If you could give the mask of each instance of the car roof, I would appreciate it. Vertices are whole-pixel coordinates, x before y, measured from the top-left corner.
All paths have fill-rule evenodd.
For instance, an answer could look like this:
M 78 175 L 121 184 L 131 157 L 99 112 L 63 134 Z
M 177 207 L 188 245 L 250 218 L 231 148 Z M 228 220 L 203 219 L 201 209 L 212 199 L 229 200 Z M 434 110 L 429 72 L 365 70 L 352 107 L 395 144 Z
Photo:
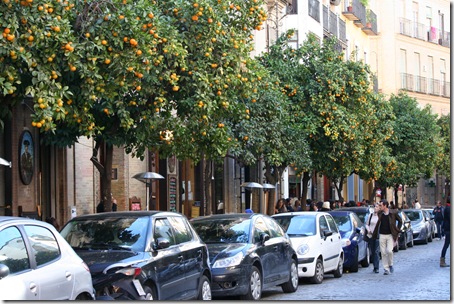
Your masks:
M 54 229 L 54 226 L 46 222 L 39 220 L 24 217 L 8 216 L 0 216 L 0 226 L 1 226 L 13 224 L 19 225 L 17 224 L 37 224 L 43 226 Z
M 76 217 L 71 220 L 88 219 L 97 219 L 112 218 L 133 217 L 137 217 L 152 216 L 156 215 L 161 216 L 171 216 L 169 215 L 178 216 L 184 216 L 181 214 L 176 212 L 166 211 L 159 211 L 156 210 L 152 211 L 128 211 L 110 212 L 106 212 L 90 214 L 82 215 Z
M 297 211 L 295 212 L 288 212 L 272 215 L 272 217 L 276 217 L 293 216 L 313 216 L 330 214 L 324 211 Z
M 259 213 L 226 213 L 224 214 L 216 214 L 204 216 L 200 216 L 195 218 L 192 218 L 191 221 L 205 220 L 208 219 L 224 219 L 243 218 L 251 218 L 261 215 L 259 216 L 263 216 L 263 214 Z
M 335 211 L 349 211 L 358 212 L 356 211 L 362 212 L 362 211 L 366 212 L 370 212 L 370 209 L 374 207 L 370 206 L 358 206 L 356 207 L 343 207 L 340 209 L 332 210 Z
M 355 212 L 347 210 L 345 210 L 335 209 L 337 210 L 334 210 L 328 211 L 328 213 L 334 215 L 332 214 L 337 215 L 348 215 Z

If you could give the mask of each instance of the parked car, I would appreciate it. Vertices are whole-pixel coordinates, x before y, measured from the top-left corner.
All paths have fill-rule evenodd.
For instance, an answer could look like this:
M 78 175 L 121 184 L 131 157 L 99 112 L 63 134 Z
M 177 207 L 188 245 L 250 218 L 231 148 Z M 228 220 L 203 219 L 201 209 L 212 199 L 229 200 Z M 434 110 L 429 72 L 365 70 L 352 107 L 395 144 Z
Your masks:
M 298 256 L 298 276 L 301 278 L 309 278 L 312 283 L 319 284 L 323 282 L 324 274 L 331 273 L 337 278 L 341 277 L 343 273 L 344 253 L 342 247 L 342 240 L 336 223 L 331 215 L 325 212 L 292 212 L 277 214 L 272 216 L 281 226 L 290 238 L 292 245 Z
M 284 293 L 291 293 L 296 291 L 298 287 L 298 281 L 297 256 L 291 245 L 290 239 L 276 221 L 269 216 L 257 213 L 219 214 L 195 218 L 191 220 L 193 227 L 208 246 L 212 271 L 212 296 L 239 296 L 245 300 L 259 300 L 263 290 L 277 286 L 281 286 Z
M 0 300 L 94 300 L 94 293 L 91 276 L 87 266 L 83 261 L 71 248 L 52 225 L 38 220 L 18 217 L 0 216 Z
M 347 211 L 351 211 L 353 212 L 359 217 L 363 224 L 366 224 L 369 217 L 374 211 L 374 207 L 372 206 L 364 206 L 366 207 L 360 206 L 362 207 L 342 207 L 341 209 L 337 209 L 335 210 Z
M 61 230 L 61 234 L 88 265 L 94 282 L 100 280 L 118 268 L 109 269 L 112 264 L 121 264 L 134 266 L 136 272 L 136 277 L 133 282 L 138 294 L 143 294 L 145 299 L 164 300 L 177 300 L 190 299 L 211 300 L 211 273 L 209 262 L 207 246 L 203 243 L 184 215 L 175 212 L 157 211 L 127 211 L 125 212 L 110 212 L 78 216 L 70 220 Z M 116 291 L 115 281 L 110 288 L 96 289 L 97 298 Z
M 425 213 L 426 217 L 429 221 L 431 228 L 431 235 L 428 241 L 431 242 L 437 235 L 437 225 L 436 225 L 433 213 L 433 209 L 422 209 Z
M 431 229 L 430 224 L 426 217 L 424 213 L 421 209 L 403 209 L 404 212 L 408 217 L 411 221 L 411 223 L 413 230 L 413 238 L 415 243 L 420 243 L 427 244 L 431 235 Z
M 398 213 L 402 220 L 401 233 L 399 233 L 398 245 L 394 251 L 402 250 L 406 250 L 409 247 L 413 247 L 414 245 L 413 230 L 412 226 L 411 221 L 404 211 L 399 209 Z
M 359 264 L 360 262 L 362 267 L 368 267 L 370 259 L 369 248 L 368 244 L 364 239 L 364 237 L 366 230 L 362 222 L 356 214 L 356 213 L 349 211 L 344 211 L 340 210 L 330 211 L 327 212 L 332 215 L 337 225 L 342 237 L 344 256 L 344 268 L 349 270 L 351 272 L 357 272 Z

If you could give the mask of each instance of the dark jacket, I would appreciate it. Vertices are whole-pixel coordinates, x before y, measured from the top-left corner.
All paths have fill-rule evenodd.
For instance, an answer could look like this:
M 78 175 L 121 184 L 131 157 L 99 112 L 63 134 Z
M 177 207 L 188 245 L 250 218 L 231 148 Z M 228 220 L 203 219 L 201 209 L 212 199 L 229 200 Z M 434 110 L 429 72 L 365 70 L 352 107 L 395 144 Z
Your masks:
M 443 225 L 443 229 L 445 233 L 450 233 L 450 206 L 446 206 L 444 209 L 444 216 Z
M 389 213 L 390 219 L 391 233 L 393 237 L 393 240 L 396 241 L 402 225 L 402 220 L 400 216 L 399 216 L 397 212 L 391 212 L 391 209 Z M 384 212 L 379 210 L 378 215 L 378 221 L 376 226 L 375 227 L 372 237 L 373 239 L 377 239 L 378 238 L 380 223 L 381 225 L 381 219 Z M 397 226 L 395 225 L 396 221 L 398 222 Z
M 437 222 L 441 223 L 443 220 L 443 208 L 438 206 L 433 209 L 434 219 Z

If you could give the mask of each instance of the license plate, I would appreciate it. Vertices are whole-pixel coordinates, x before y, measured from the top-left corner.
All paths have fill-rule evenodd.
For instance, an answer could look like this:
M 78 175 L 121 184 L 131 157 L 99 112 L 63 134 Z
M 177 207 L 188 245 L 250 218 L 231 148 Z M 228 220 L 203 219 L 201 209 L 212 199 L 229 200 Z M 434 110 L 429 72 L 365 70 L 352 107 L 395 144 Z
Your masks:
M 140 296 L 145 296 L 145 293 L 143 288 L 139 280 L 135 279 L 134 278 L 133 283 L 137 291 Z

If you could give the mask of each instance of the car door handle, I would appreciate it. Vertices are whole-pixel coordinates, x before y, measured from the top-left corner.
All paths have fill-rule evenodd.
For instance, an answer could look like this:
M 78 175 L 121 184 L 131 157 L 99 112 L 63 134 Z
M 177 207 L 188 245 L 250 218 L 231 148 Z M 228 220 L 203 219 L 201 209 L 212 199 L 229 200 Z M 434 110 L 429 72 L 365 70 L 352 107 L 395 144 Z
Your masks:
M 29 287 L 31 292 L 35 294 L 36 296 L 37 290 L 37 285 L 33 282 L 31 282 Z
M 66 277 L 67 281 L 71 281 L 72 279 L 72 273 L 68 272 L 66 272 Z
M 178 258 L 180 262 L 181 263 L 182 263 L 184 259 L 183 256 L 179 255 L 181 256 L 178 256 Z

